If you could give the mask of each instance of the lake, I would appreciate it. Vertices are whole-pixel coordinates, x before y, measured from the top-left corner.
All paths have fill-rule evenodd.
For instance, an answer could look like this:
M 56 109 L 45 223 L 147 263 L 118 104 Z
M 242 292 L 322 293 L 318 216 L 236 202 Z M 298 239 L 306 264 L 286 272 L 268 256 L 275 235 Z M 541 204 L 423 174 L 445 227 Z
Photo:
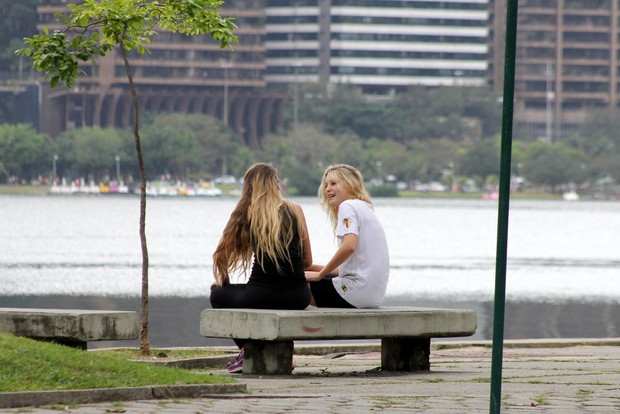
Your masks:
M 131 196 L 0 196 L 0 306 L 37 306 L 85 308 L 138 309 L 141 280 L 141 255 L 138 231 L 139 198 Z M 615 337 L 620 329 L 620 256 L 620 203 L 595 201 L 538 201 L 512 200 L 510 210 L 507 281 L 506 338 L 589 337 Z M 480 324 L 475 338 L 489 339 L 491 335 L 497 228 L 497 201 L 480 200 L 396 199 L 375 199 L 375 210 L 385 228 L 390 247 L 391 271 L 386 304 L 396 304 L 476 308 Z M 193 346 L 206 340 L 197 334 L 197 313 L 208 304 L 208 288 L 213 281 L 211 256 L 227 219 L 237 200 L 233 198 L 161 197 L 148 199 L 147 232 L 150 259 L 151 333 L 153 342 L 162 346 Z M 309 227 L 315 263 L 326 263 L 336 246 L 327 218 L 315 198 L 296 198 L 304 210 Z M 187 324 L 186 332 L 174 332 Z

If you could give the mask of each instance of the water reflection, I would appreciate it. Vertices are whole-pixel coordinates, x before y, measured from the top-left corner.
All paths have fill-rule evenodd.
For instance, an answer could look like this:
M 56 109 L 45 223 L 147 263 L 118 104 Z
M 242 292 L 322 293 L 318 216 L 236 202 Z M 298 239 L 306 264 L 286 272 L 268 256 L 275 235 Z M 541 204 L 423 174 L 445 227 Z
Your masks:
M 138 201 L 132 197 L 22 197 L 0 196 L 0 306 L 85 308 L 139 310 L 141 256 L 138 232 Z M 515 200 L 511 202 L 508 252 L 506 338 L 601 337 L 618 336 L 620 290 L 618 246 L 620 242 L 620 202 L 564 202 Z M 387 296 L 387 304 L 401 302 L 412 305 L 474 308 L 479 319 L 478 338 L 490 338 L 495 262 L 497 206 L 494 202 L 478 200 L 377 199 L 375 209 L 384 225 L 390 246 L 391 273 Z M 208 302 L 206 295 L 213 279 L 211 255 L 236 199 L 158 198 L 149 200 L 147 223 L 150 259 L 150 284 L 153 340 L 165 346 L 204 344 L 206 340 L 198 335 L 198 316 Z M 331 256 L 335 247 L 330 225 L 315 198 L 299 198 L 309 226 L 315 262 L 324 264 Z

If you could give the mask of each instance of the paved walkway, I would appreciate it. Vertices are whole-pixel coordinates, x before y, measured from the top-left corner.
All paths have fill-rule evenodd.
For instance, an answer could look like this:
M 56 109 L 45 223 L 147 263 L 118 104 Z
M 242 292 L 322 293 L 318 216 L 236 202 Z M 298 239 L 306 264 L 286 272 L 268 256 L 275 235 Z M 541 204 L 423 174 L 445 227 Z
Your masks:
M 74 413 L 344 413 L 368 413 L 372 412 L 399 413 L 489 413 L 491 346 L 487 343 L 465 343 L 461 346 L 451 342 L 446 348 L 434 344 L 431 356 L 431 371 L 423 373 L 390 373 L 378 371 L 380 352 L 338 353 L 317 356 L 296 354 L 294 375 L 267 377 L 234 375 L 247 384 L 247 392 L 242 394 L 225 394 L 220 397 L 183 400 L 151 400 L 109 403 L 87 404 L 74 407 L 44 407 L 27 410 L 32 413 L 58 413 L 63 411 Z M 573 341 L 506 344 L 504 351 L 502 392 L 502 413 L 620 413 L 620 341 L 608 340 L 604 341 Z M 5 409 L 10 413 L 24 412 L 23 409 Z M 224 370 L 217 370 L 217 374 L 228 375 Z

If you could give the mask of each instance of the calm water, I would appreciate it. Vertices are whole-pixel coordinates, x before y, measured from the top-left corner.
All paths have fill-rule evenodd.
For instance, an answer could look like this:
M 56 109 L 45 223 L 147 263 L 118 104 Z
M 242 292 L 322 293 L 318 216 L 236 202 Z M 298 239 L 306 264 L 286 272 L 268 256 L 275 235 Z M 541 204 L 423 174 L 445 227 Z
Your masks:
M 140 291 L 141 257 L 138 229 L 139 199 L 134 197 L 78 196 L 20 197 L 0 196 L 0 306 L 23 306 L 40 305 L 61 307 L 108 307 L 133 308 Z M 511 202 L 509 233 L 507 284 L 507 319 L 522 315 L 507 331 L 507 337 L 617 336 L 620 303 L 619 258 L 620 234 L 620 202 L 522 201 Z M 385 227 L 391 251 L 391 277 L 387 295 L 387 303 L 459 305 L 476 307 L 479 318 L 478 337 L 489 337 L 488 321 L 492 310 L 495 269 L 497 202 L 481 200 L 443 200 L 377 199 L 375 209 Z M 151 198 L 147 208 L 147 231 L 150 259 L 150 289 L 154 305 L 162 303 L 161 317 L 171 319 L 184 305 L 192 307 L 188 314 L 206 306 L 208 287 L 212 282 L 211 256 L 223 227 L 236 202 L 228 198 Z M 300 198 L 309 225 L 315 263 L 326 263 L 335 248 L 331 228 L 315 198 Z M 601 330 L 567 329 L 563 326 L 577 325 L 575 315 L 591 315 L 594 322 L 609 320 Z M 535 319 L 549 311 L 548 321 L 554 319 L 553 327 L 534 332 L 516 333 L 516 326 L 536 325 Z

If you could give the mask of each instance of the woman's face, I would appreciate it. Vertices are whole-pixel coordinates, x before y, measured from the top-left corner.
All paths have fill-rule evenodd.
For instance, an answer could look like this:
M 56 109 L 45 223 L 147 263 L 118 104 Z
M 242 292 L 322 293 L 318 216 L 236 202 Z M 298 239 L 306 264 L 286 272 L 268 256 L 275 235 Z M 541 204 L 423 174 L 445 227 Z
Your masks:
M 324 180 L 324 190 L 325 198 L 327 202 L 331 207 L 336 208 L 344 201 L 348 199 L 353 198 L 349 191 L 345 189 L 344 184 L 337 174 L 333 172 L 329 172 L 326 176 Z

